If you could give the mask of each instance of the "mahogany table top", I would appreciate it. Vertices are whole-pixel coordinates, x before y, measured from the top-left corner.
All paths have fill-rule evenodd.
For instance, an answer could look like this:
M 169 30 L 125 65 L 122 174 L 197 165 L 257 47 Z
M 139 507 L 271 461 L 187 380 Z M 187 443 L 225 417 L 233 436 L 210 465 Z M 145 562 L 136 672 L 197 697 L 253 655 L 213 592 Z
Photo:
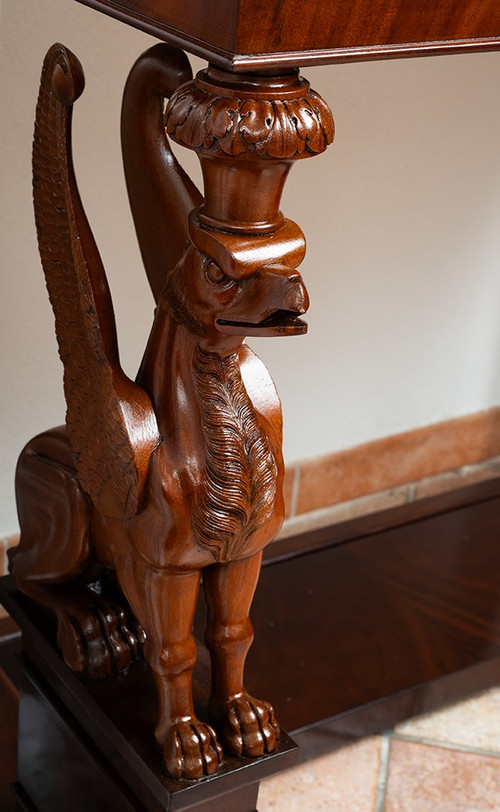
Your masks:
M 500 50 L 500 0 L 77 0 L 224 67 L 238 71 L 341 62 L 475 50 Z

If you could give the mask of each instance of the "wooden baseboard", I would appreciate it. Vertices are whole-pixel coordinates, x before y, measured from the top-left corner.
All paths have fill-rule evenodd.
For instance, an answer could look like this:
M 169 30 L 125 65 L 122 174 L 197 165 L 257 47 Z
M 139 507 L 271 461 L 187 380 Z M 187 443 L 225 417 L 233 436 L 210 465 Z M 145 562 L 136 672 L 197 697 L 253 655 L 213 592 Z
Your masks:
M 252 609 L 256 640 L 248 656 L 247 679 L 249 691 L 268 696 L 285 728 L 295 736 L 297 732 L 333 718 L 335 730 L 356 735 L 378 732 L 410 715 L 427 711 L 497 684 L 500 677 L 499 569 L 498 520 L 500 513 L 500 478 L 492 481 L 320 530 L 276 543 L 274 559 L 267 558 Z
M 288 518 L 394 488 L 485 461 L 500 455 L 500 406 L 488 410 L 376 440 L 359 446 L 290 465 L 287 473 L 286 494 L 289 507 Z

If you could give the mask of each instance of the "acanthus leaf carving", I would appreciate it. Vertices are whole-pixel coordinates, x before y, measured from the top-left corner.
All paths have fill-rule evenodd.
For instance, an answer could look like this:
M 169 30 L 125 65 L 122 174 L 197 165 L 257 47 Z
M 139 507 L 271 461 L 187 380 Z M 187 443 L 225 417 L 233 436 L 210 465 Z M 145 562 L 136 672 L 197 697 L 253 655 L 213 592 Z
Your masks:
M 167 134 L 175 141 L 193 149 L 218 155 L 243 156 L 254 154 L 259 157 L 279 159 L 293 159 L 323 152 L 333 139 L 334 127 L 331 111 L 318 94 L 309 89 L 305 93 L 301 86 L 298 98 L 252 98 L 240 99 L 235 96 L 206 92 L 195 80 L 178 89 L 173 95 L 167 107 L 165 124 Z

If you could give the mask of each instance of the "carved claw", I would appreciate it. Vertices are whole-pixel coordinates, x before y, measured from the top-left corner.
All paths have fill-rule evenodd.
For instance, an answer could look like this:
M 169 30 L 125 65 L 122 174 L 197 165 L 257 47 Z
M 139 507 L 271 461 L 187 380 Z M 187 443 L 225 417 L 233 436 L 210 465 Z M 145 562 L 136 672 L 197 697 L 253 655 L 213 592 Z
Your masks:
M 217 740 L 214 730 L 208 725 L 201 722 L 194 717 L 178 721 L 169 729 L 163 751 L 165 767 L 168 774 L 175 779 L 198 779 L 215 773 L 222 762 L 222 749 Z
M 61 607 L 58 612 L 58 623 L 57 642 L 66 663 L 73 671 L 95 678 L 102 678 L 126 669 L 141 656 L 143 632 L 140 627 L 135 628 L 128 622 L 122 607 L 93 595 L 86 606 L 77 601 L 70 606 Z
M 273 708 L 269 703 L 256 699 L 245 693 L 240 693 L 228 701 L 219 705 L 211 704 L 211 717 L 219 733 L 225 751 L 232 755 L 258 757 L 271 752 L 275 749 L 280 730 L 279 725 L 275 717 Z

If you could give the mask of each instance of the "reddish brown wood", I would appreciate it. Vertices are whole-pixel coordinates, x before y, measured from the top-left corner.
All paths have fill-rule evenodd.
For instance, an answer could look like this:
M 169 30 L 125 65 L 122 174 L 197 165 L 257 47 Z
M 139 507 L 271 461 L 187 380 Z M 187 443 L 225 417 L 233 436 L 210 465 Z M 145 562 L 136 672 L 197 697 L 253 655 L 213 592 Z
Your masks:
M 353 520 L 342 532 L 347 542 L 340 545 L 336 526 L 323 530 L 331 535 L 332 546 L 268 565 L 260 580 L 252 610 L 257 637 L 248 659 L 247 676 L 251 689 L 272 697 L 279 714 L 301 744 L 308 741 L 304 731 L 321 723 L 326 748 L 333 748 L 357 736 L 381 731 L 414 714 L 430 711 L 497 684 L 500 677 L 500 635 L 496 581 L 500 552 L 498 545 L 499 480 L 430 499 L 418 517 L 413 504 L 387 511 L 383 529 L 373 527 L 373 517 Z M 99 764 L 114 760 L 115 767 L 131 789 L 138 793 L 148 808 L 168 790 L 173 793 L 172 806 L 180 809 L 182 794 L 188 786 L 191 800 L 207 803 L 217 791 L 209 782 L 175 782 L 162 775 L 158 757 L 149 746 L 147 730 L 154 712 L 154 683 L 145 662 L 137 662 L 126 675 L 99 681 L 73 677 L 55 652 L 54 624 L 10 585 L 7 577 L 0 582 L 1 598 L 22 624 L 25 651 L 103 754 Z M 194 689 L 197 709 L 208 703 L 207 682 L 208 654 L 200 641 L 200 656 L 195 670 Z M 237 787 L 239 760 L 228 759 L 215 781 L 223 780 L 224 789 Z M 263 777 L 259 770 L 273 769 L 272 760 L 243 760 L 243 764 Z M 203 635 L 202 604 L 196 624 Z M 277 758 L 286 758 L 286 753 L 278 751 Z
M 470 50 L 498 49 L 500 45 L 500 7 L 497 0 L 394 0 L 335 0 L 328 2 L 319 0 L 246 0 L 197 0 L 188 4 L 178 0 L 138 0 L 132 4 L 126 0 L 78 0 L 83 3 L 186 49 L 224 67 L 231 67 L 234 71 L 385 58 L 393 56 L 411 56 Z
M 282 561 L 304 554 L 351 541 L 362 536 L 382 532 L 388 529 L 407 524 L 483 500 L 497 497 L 500 493 L 500 477 L 496 477 L 488 481 L 453 490 L 439 495 L 364 516 L 351 520 L 286 537 L 277 539 L 265 549 L 263 560 L 264 566 Z
M 19 628 L 13 619 L 7 615 L 1 618 L 0 619 L 0 645 L 7 639 L 20 634 Z
M 165 774 L 161 756 L 152 743 L 150 731 L 156 712 L 155 683 L 151 670 L 144 660 L 134 663 L 127 673 L 96 680 L 74 674 L 66 667 L 57 650 L 56 625 L 51 617 L 40 611 L 39 607 L 15 589 L 9 576 L 0 579 L 0 598 L 22 627 L 22 670 L 24 677 L 24 689 L 21 696 L 20 770 L 18 776 L 17 795 L 32 801 L 38 810 L 53 810 L 128 809 L 130 804 L 139 812 L 163 812 L 173 810 L 253 812 L 259 781 L 296 763 L 298 751 L 293 741 L 282 731 L 276 750 L 265 758 L 235 757 L 228 755 L 217 774 L 204 781 L 176 780 Z M 201 656 L 196 666 L 193 687 L 195 706 L 201 718 L 206 715 L 208 692 L 207 672 L 209 668 L 208 653 L 199 640 Z M 114 793 L 109 792 L 109 785 L 116 787 Z M 20 684 L 21 672 L 15 681 Z M 21 648 L 17 639 L 17 654 Z
M 252 691 L 266 690 L 283 725 L 295 736 L 297 731 L 335 716 L 334 730 L 358 735 L 379 731 L 412 714 L 422 712 L 498 683 L 500 676 L 500 639 L 498 573 L 500 566 L 500 548 L 498 544 L 499 484 L 496 480 L 496 494 L 490 482 L 455 494 L 455 505 L 447 494 L 428 501 L 427 509 L 419 519 L 412 504 L 399 508 L 387 512 L 384 530 L 374 527 L 373 517 L 354 520 L 343 527 L 344 543 L 339 543 L 339 527 L 324 528 L 324 549 L 300 552 L 286 561 L 276 561 L 263 569 L 252 610 L 257 642 L 249 654 L 246 679 Z M 332 544 L 326 547 L 329 532 Z
M 4 635 L 0 629 L 0 705 L 1 711 L 0 738 L 0 808 L 5 812 L 11 812 L 14 808 L 14 800 L 9 787 L 16 780 L 17 764 L 18 703 L 19 699 L 19 688 L 14 659 L 14 654 L 18 652 L 20 633 L 9 633 Z
M 12 812 L 15 808 L 14 798 L 11 791 L 11 785 L 16 780 L 17 768 L 18 707 L 19 701 L 19 688 L 21 671 L 19 663 L 19 655 L 21 636 L 20 628 L 11 617 L 7 616 L 0 619 L 0 711 L 1 715 L 0 732 L 0 809 L 4 812 Z
M 54 314 L 68 408 L 66 426 L 40 434 L 27 445 L 19 460 L 16 485 L 22 539 L 10 558 L 15 585 L 57 617 L 57 642 L 67 663 L 74 671 L 98 678 L 129 667 L 143 651 L 157 681 L 159 708 L 155 737 L 169 775 L 190 780 L 213 774 L 221 764 L 223 752 L 212 726 L 197 718 L 192 697 L 192 676 L 197 654 L 192 632 L 202 570 L 209 609 L 207 639 L 212 661 L 212 689 L 208 714 L 226 754 L 257 757 L 274 751 L 280 731 L 271 705 L 246 693 L 243 681 L 244 662 L 253 637 L 249 613 L 264 549 L 280 528 L 284 516 L 281 406 L 269 373 L 242 340 L 248 335 L 301 335 L 308 296 L 297 268 L 306 250 L 300 227 L 284 218 L 279 209 L 282 188 L 293 160 L 322 152 L 333 138 L 333 120 L 326 104 L 295 71 L 281 76 L 239 77 L 210 67 L 191 82 L 186 56 L 164 43 L 147 51 L 133 66 L 123 97 L 122 136 L 127 186 L 147 274 L 158 304 L 150 337 L 136 381 L 128 380 L 120 366 L 112 305 L 104 270 L 77 191 L 70 148 L 72 106 L 84 88 L 83 72 L 77 59 L 60 44 L 49 49 L 43 68 L 33 148 L 34 202 L 41 257 Z M 204 170 L 204 198 L 178 165 L 165 134 L 198 152 Z M 171 96 L 164 119 L 163 101 Z M 88 586 L 99 576 L 99 589 Z M 116 574 L 122 595 L 109 572 Z

